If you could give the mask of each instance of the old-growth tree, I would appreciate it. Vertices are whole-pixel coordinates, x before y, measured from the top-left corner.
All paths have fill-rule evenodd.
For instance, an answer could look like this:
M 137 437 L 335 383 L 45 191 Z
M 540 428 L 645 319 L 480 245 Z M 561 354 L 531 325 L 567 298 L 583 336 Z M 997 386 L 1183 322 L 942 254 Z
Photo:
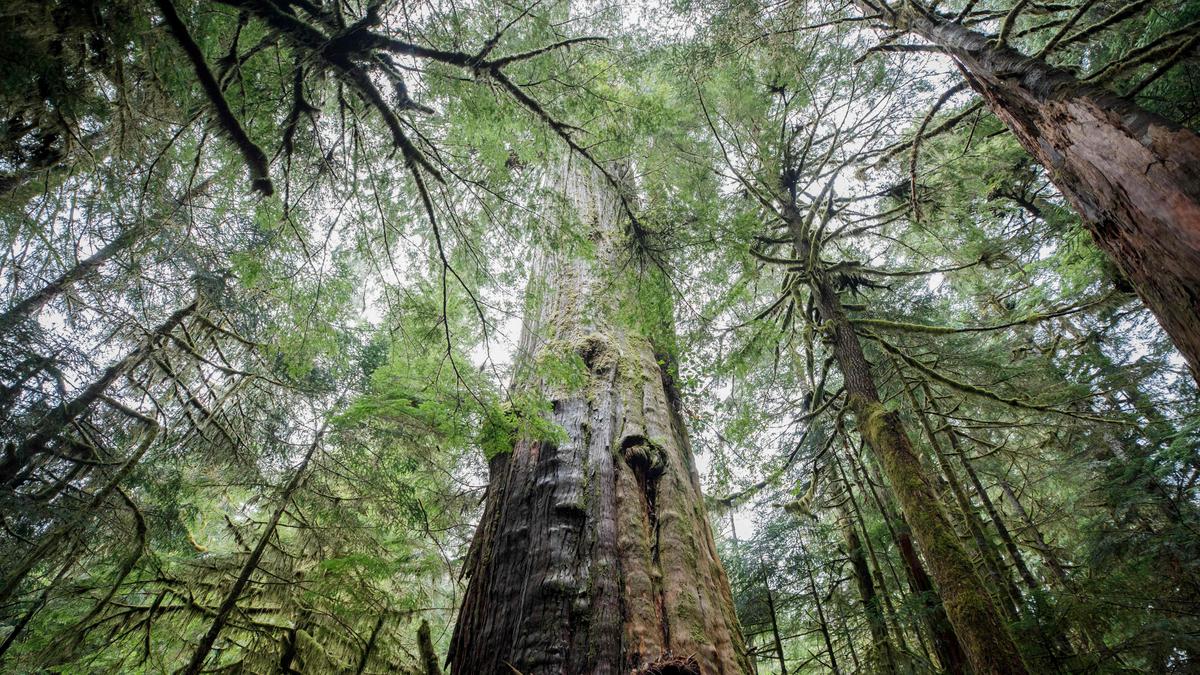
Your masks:
M 517 388 L 550 401 L 548 420 L 562 431 L 540 438 L 511 413 L 489 432 L 489 483 L 485 507 L 464 571 L 470 578 L 449 656 L 454 673 L 497 672 L 509 666 L 523 673 L 593 672 L 749 673 L 751 669 L 745 655 L 729 589 L 707 519 L 681 405 L 671 301 L 665 277 L 646 252 L 627 210 L 628 166 L 598 167 L 575 157 L 552 179 L 562 190 L 558 213 L 581 226 L 590 245 L 546 253 L 534 268 L 520 350 Z
M 926 42 L 895 46 L 936 51 L 952 59 L 971 88 L 1047 172 L 1053 183 L 1076 211 L 1095 240 L 1128 279 L 1187 360 L 1194 379 L 1200 383 L 1200 241 L 1200 138 L 1194 130 L 1138 104 L 1134 97 L 1195 50 L 1197 24 L 1186 15 L 1171 29 L 1149 28 L 1152 38 L 1120 57 L 1102 60 L 1085 79 L 1047 59 L 1055 50 L 1086 41 L 1106 28 L 1150 10 L 1150 2 L 1133 2 L 1087 24 L 1085 20 L 1098 9 L 1088 2 L 1054 8 L 1038 16 L 1060 14 L 1058 21 L 1021 20 L 1030 3 L 1023 1 L 1001 6 L 989 16 L 972 1 L 957 9 L 910 1 L 893 4 L 867 1 L 858 3 L 864 15 L 893 33 L 884 40 L 889 43 L 908 32 Z M 1102 85 L 1116 75 L 1148 63 L 1155 68 L 1132 82 L 1124 97 Z M 1009 42 L 1021 37 L 1032 53 L 1024 53 Z M 994 32 L 978 29 L 989 20 L 999 28 Z

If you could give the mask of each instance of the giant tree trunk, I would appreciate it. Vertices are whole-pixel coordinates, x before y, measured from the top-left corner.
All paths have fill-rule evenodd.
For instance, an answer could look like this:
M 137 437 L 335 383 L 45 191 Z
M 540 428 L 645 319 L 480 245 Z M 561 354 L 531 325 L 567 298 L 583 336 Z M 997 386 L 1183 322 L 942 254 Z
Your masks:
M 995 114 L 1006 124 L 1023 147 L 1045 167 L 1050 178 L 1080 215 L 1096 241 L 1130 281 L 1185 358 L 1193 376 L 1200 383 L 1200 136 L 1101 88 L 1080 83 L 1072 74 L 1038 59 L 1029 58 L 943 16 L 905 3 L 899 10 L 881 12 L 882 18 L 896 28 L 913 32 L 941 48 L 961 66 L 969 82 Z
M 824 324 L 826 336 L 843 376 L 843 384 L 860 433 L 879 458 L 901 508 L 926 559 L 943 600 L 946 613 L 976 675 L 1017 675 L 1028 672 L 1009 630 L 951 528 L 898 414 L 885 409 L 880 399 L 869 363 L 830 279 L 820 269 L 810 272 L 814 303 Z M 805 241 L 797 234 L 797 248 L 802 250 Z
M 519 438 L 511 451 L 491 458 L 485 510 L 463 570 L 470 578 L 448 657 L 452 672 L 465 675 L 479 673 L 750 673 L 727 579 L 717 556 L 671 374 L 673 328 L 665 283 L 629 260 L 618 198 L 594 169 L 569 166 L 564 174 L 566 205 L 589 231 L 596 250 L 590 258 L 563 250 L 541 262 L 531 283 L 532 310 L 522 340 L 517 388 L 536 390 L 554 403 L 550 419 L 565 430 L 565 442 Z M 583 384 L 556 382 L 537 375 L 537 363 L 560 363 L 578 357 L 586 371 Z

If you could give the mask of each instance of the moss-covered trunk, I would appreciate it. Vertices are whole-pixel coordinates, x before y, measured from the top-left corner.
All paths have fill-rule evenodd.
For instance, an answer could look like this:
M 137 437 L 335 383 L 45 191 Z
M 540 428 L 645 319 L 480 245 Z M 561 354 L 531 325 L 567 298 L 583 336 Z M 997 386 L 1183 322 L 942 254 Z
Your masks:
M 943 601 L 946 613 L 976 675 L 1014 675 L 1028 672 L 1008 629 L 941 509 L 934 491 L 897 413 L 885 409 L 878 394 L 870 364 L 866 359 L 857 336 L 842 307 L 833 282 L 819 269 L 810 274 L 814 303 L 825 326 L 826 337 L 842 372 L 844 386 L 861 435 L 878 457 L 897 500 L 927 561 Z
M 910 385 L 901 380 L 901 386 L 905 387 L 906 398 L 928 442 L 930 451 L 941 471 L 942 477 L 950 491 L 962 523 L 979 553 L 982 571 L 997 607 L 1008 621 L 1014 622 L 1021 616 L 1018 607 L 1022 599 L 1019 590 L 1015 587 L 1005 565 L 977 513 L 975 507 L 950 463 L 945 450 L 941 444 L 924 409 L 913 393 Z
M 717 555 L 673 381 L 673 323 L 664 283 L 630 259 L 618 199 L 597 171 L 569 165 L 563 177 L 565 207 L 591 231 L 594 252 L 558 251 L 541 262 L 530 287 L 531 309 L 522 340 L 517 388 L 537 391 L 554 404 L 549 418 L 565 432 L 558 442 L 519 438 L 510 452 L 492 457 L 485 510 L 463 571 L 470 577 L 448 659 L 453 673 L 750 673 L 727 579 Z M 545 365 L 574 362 L 584 377 L 554 378 Z
M 897 514 L 891 495 L 881 496 L 874 486 L 884 484 L 880 476 L 872 475 L 859 457 L 848 453 L 852 475 L 859 490 L 870 495 L 883 518 L 903 563 L 910 592 L 919 599 L 923 612 L 923 619 L 933 643 L 942 671 L 950 675 L 959 675 L 968 672 L 967 659 L 946 615 L 943 603 L 916 551 L 907 522 Z
M 1025 149 L 1046 168 L 1050 178 L 1083 219 L 1097 243 L 1125 275 L 1184 356 L 1195 379 L 1200 383 L 1200 136 L 1104 89 L 1080 83 L 1072 74 L 1016 52 L 937 13 L 923 11 L 908 3 L 897 11 L 882 11 L 881 16 L 896 29 L 911 31 L 932 42 L 960 64 L 969 82 Z M 872 13 L 879 8 L 863 3 Z

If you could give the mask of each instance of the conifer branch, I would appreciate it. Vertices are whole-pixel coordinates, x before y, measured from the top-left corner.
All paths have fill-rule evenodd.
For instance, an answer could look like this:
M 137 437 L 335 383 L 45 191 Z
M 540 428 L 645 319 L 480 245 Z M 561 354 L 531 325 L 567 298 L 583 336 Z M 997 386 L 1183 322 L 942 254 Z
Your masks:
M 249 171 L 252 188 L 267 196 L 273 195 L 274 188 L 269 175 L 267 158 L 264 152 L 249 138 L 230 108 L 215 77 L 209 68 L 200 48 L 191 36 L 170 0 L 155 0 L 171 33 L 190 61 L 200 84 L 216 114 L 217 121 L 241 154 Z
M 930 325 L 871 318 L 851 318 L 850 321 L 855 325 L 892 331 L 929 334 L 948 334 L 996 331 L 1023 325 L 1032 325 L 1047 320 L 1070 315 L 1099 305 L 1111 299 L 1111 293 L 1088 302 L 1046 312 L 1031 315 L 1004 323 L 988 326 L 969 326 L 959 327 Z
M 906 364 L 930 378 L 961 392 L 994 401 L 1014 408 L 1042 412 L 1052 413 L 1084 420 L 1104 423 L 1131 426 L 1129 421 L 1070 412 L 1051 405 L 1035 403 L 1027 400 L 1004 396 L 990 390 L 957 380 L 941 373 L 909 355 L 895 345 L 865 330 L 862 334 L 878 343 L 884 350 L 896 356 Z

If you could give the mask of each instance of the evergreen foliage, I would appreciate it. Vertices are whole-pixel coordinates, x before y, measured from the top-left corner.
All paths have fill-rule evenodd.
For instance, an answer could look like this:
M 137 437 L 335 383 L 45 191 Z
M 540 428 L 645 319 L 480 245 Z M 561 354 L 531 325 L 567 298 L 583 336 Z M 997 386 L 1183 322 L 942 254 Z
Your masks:
M 981 672 L 936 562 L 960 551 L 1031 672 L 1195 672 L 1200 665 L 1200 397 L 1185 360 L 1054 180 L 965 81 L 953 57 L 887 18 L 891 8 L 943 18 L 1119 94 L 1193 132 L 1200 128 L 1199 2 L 1139 0 L 1124 4 L 1011 0 L 598 3 L 252 0 L 3 0 L 0 10 L 0 671 L 17 673 L 440 672 L 466 582 L 462 577 L 493 464 L 522 441 L 561 445 L 570 439 L 550 418 L 557 390 L 581 392 L 596 366 L 586 344 L 551 345 L 534 363 L 517 333 L 545 302 L 535 262 L 549 254 L 589 261 L 602 246 L 586 217 L 555 219 L 563 156 L 591 167 L 618 193 L 628 231 L 608 275 L 622 328 L 649 343 L 687 427 L 740 623 L 759 673 Z M 880 404 L 865 416 L 833 344 L 841 326 L 861 345 Z M 920 472 L 900 481 L 874 442 L 884 426 L 906 432 Z M 920 537 L 932 514 L 949 525 L 942 550 Z M 937 513 L 912 513 L 907 493 L 929 486 Z M 834 298 L 845 322 L 821 308 Z

